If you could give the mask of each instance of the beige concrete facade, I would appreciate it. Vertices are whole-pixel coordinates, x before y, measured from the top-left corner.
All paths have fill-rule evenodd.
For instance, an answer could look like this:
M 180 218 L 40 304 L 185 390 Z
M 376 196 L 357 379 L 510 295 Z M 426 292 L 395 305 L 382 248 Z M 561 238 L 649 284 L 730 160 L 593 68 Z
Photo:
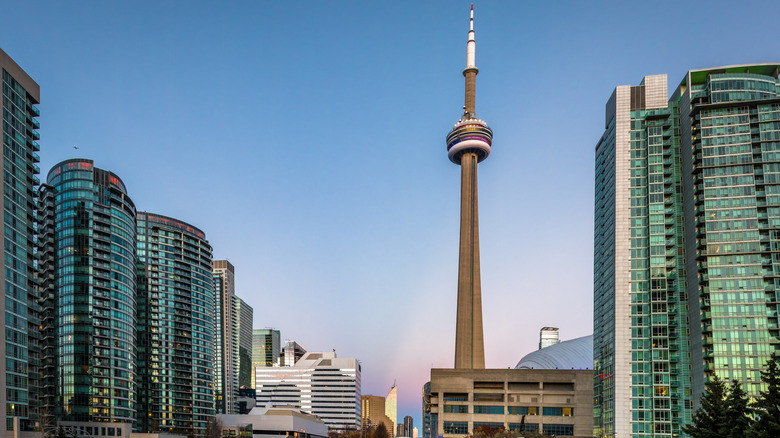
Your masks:
M 477 174 L 478 156 L 473 152 L 467 152 L 462 155 L 461 162 L 461 214 L 457 311 L 455 357 L 455 369 L 481 369 L 485 367 L 481 296 L 478 215 Z
M 375 428 L 380 424 L 384 424 L 387 429 L 389 435 L 392 437 L 395 432 L 393 422 L 386 414 L 385 398 L 380 396 L 368 395 L 361 395 L 361 427 L 363 431 Z
M 459 437 L 472 433 L 476 424 L 489 423 L 493 426 L 501 425 L 507 429 L 519 430 L 521 423 L 532 430 L 536 429 L 540 432 L 560 427 L 572 428 L 574 437 L 592 437 L 592 384 L 593 370 L 550 370 L 504 369 L 461 370 L 455 369 L 431 369 L 431 396 L 426 402 L 425 409 L 438 416 L 436 436 Z M 518 414 L 518 408 L 528 412 L 524 415 Z M 466 427 L 454 432 L 453 427 Z

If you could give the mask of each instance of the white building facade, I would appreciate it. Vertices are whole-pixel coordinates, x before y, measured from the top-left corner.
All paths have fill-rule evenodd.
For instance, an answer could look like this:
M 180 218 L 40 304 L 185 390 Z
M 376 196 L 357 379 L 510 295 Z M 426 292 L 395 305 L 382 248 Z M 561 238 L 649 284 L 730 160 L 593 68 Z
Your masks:
M 257 406 L 278 406 L 289 405 L 320 418 L 326 423 L 331 430 L 359 429 L 361 417 L 361 366 L 359 360 L 352 358 L 337 358 L 335 352 L 308 352 L 291 367 L 259 367 L 255 369 L 256 378 L 255 385 L 257 397 Z

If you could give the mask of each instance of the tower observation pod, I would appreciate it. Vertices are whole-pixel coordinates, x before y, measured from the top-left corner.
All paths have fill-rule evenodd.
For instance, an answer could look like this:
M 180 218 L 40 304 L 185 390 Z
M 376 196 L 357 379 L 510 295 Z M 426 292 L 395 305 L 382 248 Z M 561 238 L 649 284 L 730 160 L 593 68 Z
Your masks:
M 472 4 L 467 47 L 467 64 L 463 72 L 465 79 L 465 102 L 463 114 L 446 138 L 449 160 L 461 166 L 461 213 L 456 334 L 455 357 L 454 368 L 459 369 L 485 369 L 482 313 L 479 250 L 477 189 L 477 164 L 485 159 L 490 153 L 492 141 L 492 131 L 485 122 L 477 118 L 475 110 L 475 89 L 478 70 L 475 64 L 475 46 Z

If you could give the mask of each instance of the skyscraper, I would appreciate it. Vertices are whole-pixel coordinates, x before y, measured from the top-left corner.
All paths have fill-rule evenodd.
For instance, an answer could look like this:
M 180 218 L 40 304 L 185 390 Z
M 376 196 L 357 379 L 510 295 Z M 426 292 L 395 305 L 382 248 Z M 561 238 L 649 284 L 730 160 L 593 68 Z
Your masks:
M 403 425 L 404 431 L 404 435 L 402 436 L 408 437 L 412 437 L 413 433 L 412 433 L 414 428 L 413 423 L 413 418 L 410 416 L 405 416 L 404 419 Z
M 394 383 L 390 390 L 385 398 L 385 414 L 390 420 L 393 426 L 388 431 L 392 438 L 396 433 L 397 417 L 397 387 Z
M 251 382 L 252 387 L 254 387 L 255 381 L 255 367 L 270 367 L 279 363 L 281 351 L 280 331 L 272 328 L 266 328 L 264 329 L 254 329 L 252 336 L 252 359 Z
M 464 112 L 446 138 L 449 160 L 461 166 L 461 213 L 456 336 L 455 353 L 455 368 L 466 369 L 480 369 L 485 367 L 481 299 L 478 223 L 477 188 L 477 163 L 482 161 L 489 155 L 492 142 L 492 131 L 484 121 L 478 119 L 475 110 L 475 87 L 478 70 L 475 64 L 475 47 L 472 5 L 467 47 L 467 65 L 463 72 L 466 86 Z
M 42 291 L 50 315 L 43 319 L 51 326 L 43 327 L 43 333 L 55 334 L 53 338 L 46 338 L 47 351 L 57 351 L 45 372 L 53 372 L 56 377 L 53 411 L 55 417 L 61 424 L 85 428 L 89 434 L 97 427 L 110 429 L 111 433 L 129 433 L 136 414 L 136 385 L 138 381 L 136 366 L 137 309 L 136 304 L 136 210 L 121 179 L 113 173 L 94 167 L 92 160 L 74 159 L 56 164 L 47 175 L 47 184 L 41 188 L 42 210 L 50 213 L 41 215 L 40 234 L 45 237 L 41 257 L 41 265 L 57 268 L 46 272 L 54 275 L 54 281 L 45 283 L 47 289 Z
M 212 249 L 201 230 L 191 225 L 173 218 L 151 213 L 141 212 L 137 214 L 137 241 L 138 318 L 139 324 L 138 357 L 139 388 L 137 429 L 144 432 L 159 431 L 189 435 L 198 435 L 204 432 L 208 419 L 214 415 L 214 346 L 216 325 L 212 271 Z
M 763 385 L 760 381 L 760 372 L 771 355 L 780 353 L 780 329 L 778 325 L 778 313 L 780 302 L 780 242 L 780 82 L 778 78 L 779 64 L 754 64 L 688 71 L 670 101 L 679 100 L 685 219 L 685 246 L 690 322 L 693 399 L 697 402 L 704 389 L 704 384 L 715 375 L 725 380 L 739 379 L 750 396 L 757 396 Z
M 675 109 L 667 104 L 667 83 L 665 75 L 645 76 L 639 86 L 618 86 L 607 103 L 604 134 L 596 147 L 594 278 L 594 383 L 595 436 L 669 436 L 681 433 L 681 424 L 689 414 L 684 402 L 690 399 L 687 354 L 688 349 L 685 292 L 683 277 L 682 227 L 680 150 L 672 135 L 677 128 L 674 115 Z
M 594 271 L 594 381 L 595 434 L 601 436 L 675 436 L 688 421 L 707 380 L 715 376 L 740 380 L 749 394 L 756 396 L 761 386 L 759 372 L 780 343 L 777 317 L 778 295 L 773 272 L 779 269 L 775 231 L 780 225 L 780 184 L 776 169 L 780 167 L 780 117 L 778 64 L 757 64 L 688 71 L 669 100 L 665 75 L 646 76 L 639 86 L 618 86 L 607 104 L 604 134 L 596 147 L 596 173 Z
M 385 398 L 380 396 L 368 395 L 361 395 L 361 427 L 365 434 L 374 433 L 369 431 L 376 428 L 380 424 L 384 424 L 389 434 L 392 435 L 391 431 L 393 427 L 392 421 L 387 417 L 385 407 Z
M 234 340 L 233 345 L 235 349 L 234 355 L 238 358 L 238 383 L 239 387 L 252 388 L 253 384 L 251 380 L 252 376 L 252 336 L 253 314 L 253 308 L 240 298 L 234 295 L 233 298 L 233 311 L 236 316 L 234 321 L 233 332 Z
M 238 390 L 240 386 L 251 387 L 251 369 L 252 329 L 253 309 L 235 294 L 234 267 L 228 260 L 216 260 L 213 264 L 213 275 L 216 309 L 216 336 L 217 342 L 215 350 L 215 390 L 216 414 L 233 414 L 238 412 Z
M 38 151 L 39 111 L 36 106 L 40 100 L 40 89 L 38 84 L 4 52 L 0 49 L 0 69 L 2 73 L 2 94 L 1 98 L 3 122 L 3 168 L 2 183 L 4 198 L 3 215 L 0 219 L 4 232 L 4 268 L 0 273 L 0 283 L 4 288 L 4 298 L 0 302 L 0 315 L 4 315 L 5 334 L 0 341 L 5 358 L 0 364 L 0 399 L 6 415 L 5 430 L 32 430 L 42 383 L 40 379 L 40 318 L 39 292 L 36 282 L 35 267 L 33 251 L 34 244 L 35 186 L 39 184 Z M 19 425 L 14 425 L 13 417 L 19 417 Z
M 232 298 L 235 294 L 234 275 L 234 267 L 228 260 L 214 260 L 213 265 L 213 276 L 215 292 L 216 314 L 217 319 L 215 357 L 215 396 L 216 404 L 215 408 L 217 414 L 233 414 L 237 408 L 238 376 L 238 368 L 237 345 L 234 349 L 235 339 L 233 335 L 236 318 L 234 311 L 235 307 Z

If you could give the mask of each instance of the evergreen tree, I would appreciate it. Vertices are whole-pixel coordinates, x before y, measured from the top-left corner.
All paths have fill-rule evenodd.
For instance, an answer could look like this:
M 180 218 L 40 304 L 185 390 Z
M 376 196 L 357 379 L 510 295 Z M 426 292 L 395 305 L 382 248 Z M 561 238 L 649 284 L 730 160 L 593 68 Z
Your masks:
M 689 434 L 692 438 L 721 438 L 725 436 L 726 426 L 726 413 L 727 409 L 726 396 L 726 383 L 716 376 L 705 385 L 705 392 L 701 399 L 701 407 L 692 415 L 692 423 L 684 428 L 684 431 Z
M 774 357 L 767 362 L 766 370 L 761 373 L 763 382 L 767 385 L 767 389 L 761 392 L 760 397 L 752 405 L 753 410 L 756 420 L 753 424 L 749 432 L 748 436 L 752 438 L 771 438 L 780 437 L 780 370 Z
M 386 426 L 381 421 L 374 431 L 373 436 L 372 438 L 390 438 L 390 436 Z
M 750 428 L 752 421 L 750 414 L 749 404 L 746 392 L 742 389 L 741 385 L 737 380 L 733 380 L 730 386 L 728 396 L 726 397 L 725 422 L 724 438 L 744 438 Z

